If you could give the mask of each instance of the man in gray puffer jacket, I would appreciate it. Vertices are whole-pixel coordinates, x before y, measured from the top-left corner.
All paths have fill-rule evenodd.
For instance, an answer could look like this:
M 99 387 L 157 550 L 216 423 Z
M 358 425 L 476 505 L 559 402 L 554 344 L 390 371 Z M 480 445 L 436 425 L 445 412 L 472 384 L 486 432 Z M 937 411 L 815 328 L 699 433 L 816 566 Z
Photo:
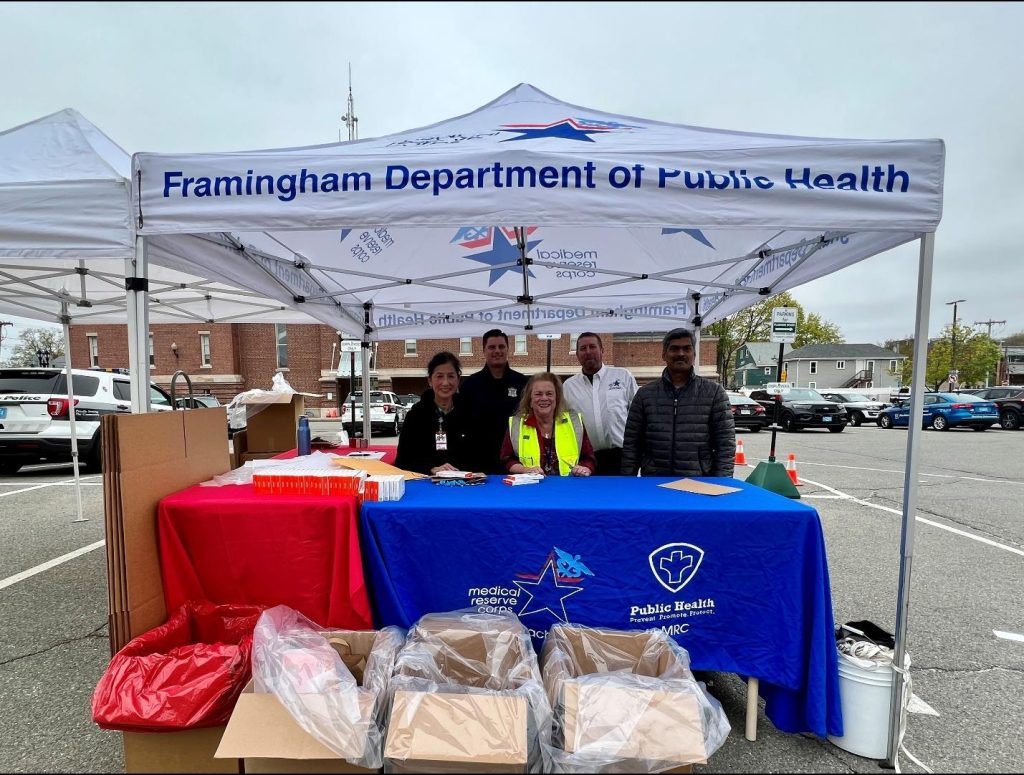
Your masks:
M 691 331 L 677 327 L 663 337 L 663 358 L 667 365 L 660 379 L 640 387 L 631 404 L 625 428 L 622 458 L 622 473 L 633 477 L 639 471 L 644 476 L 697 476 L 732 477 L 734 472 L 735 448 L 735 427 L 728 395 L 720 384 L 697 376 L 694 369 L 694 338 Z

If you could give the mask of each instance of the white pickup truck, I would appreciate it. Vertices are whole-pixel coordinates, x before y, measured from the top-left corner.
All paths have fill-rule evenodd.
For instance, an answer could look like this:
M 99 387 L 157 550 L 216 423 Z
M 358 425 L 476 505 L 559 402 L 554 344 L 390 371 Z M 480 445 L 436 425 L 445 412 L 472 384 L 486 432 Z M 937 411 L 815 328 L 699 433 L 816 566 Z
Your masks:
M 405 419 L 407 407 L 399 401 L 394 392 L 374 390 L 370 392 L 370 410 L 371 432 L 397 436 Z M 343 406 L 341 421 L 342 426 L 350 435 L 362 433 L 363 423 L 363 398 L 362 391 L 356 391 L 348 395 Z M 353 406 L 355 420 L 353 424 Z

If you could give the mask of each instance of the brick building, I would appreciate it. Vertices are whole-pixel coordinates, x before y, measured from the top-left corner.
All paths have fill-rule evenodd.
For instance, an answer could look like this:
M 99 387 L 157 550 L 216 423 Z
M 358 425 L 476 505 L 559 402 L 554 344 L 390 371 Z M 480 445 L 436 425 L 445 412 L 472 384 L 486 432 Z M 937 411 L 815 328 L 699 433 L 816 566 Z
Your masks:
M 150 380 L 167 389 L 176 370 L 186 371 L 196 392 L 214 394 L 225 404 L 240 392 L 254 388 L 270 389 L 274 372 L 281 371 L 295 390 L 323 395 L 323 400 L 309 399 L 305 405 L 316 410 L 335 406 L 348 393 L 348 379 L 336 376 L 340 357 L 337 332 L 325 325 L 310 324 L 217 323 L 213 324 L 157 324 L 150 327 Z M 372 347 L 371 382 L 377 387 L 401 393 L 421 393 L 426 386 L 426 365 L 436 352 L 447 349 L 460 357 L 465 375 L 484 367 L 480 336 L 460 338 L 381 341 Z M 74 368 L 128 366 L 127 326 L 80 324 L 71 326 L 69 350 Z M 661 332 L 602 334 L 606 362 L 630 369 L 641 385 L 660 375 L 664 366 L 661 356 Z M 548 342 L 531 335 L 510 336 L 510 364 L 527 375 L 545 370 Z M 580 370 L 575 355 L 575 336 L 564 335 L 551 343 L 552 371 L 565 379 Z M 701 338 L 700 375 L 717 379 L 717 338 Z M 177 389 L 180 395 L 186 384 L 179 379 Z

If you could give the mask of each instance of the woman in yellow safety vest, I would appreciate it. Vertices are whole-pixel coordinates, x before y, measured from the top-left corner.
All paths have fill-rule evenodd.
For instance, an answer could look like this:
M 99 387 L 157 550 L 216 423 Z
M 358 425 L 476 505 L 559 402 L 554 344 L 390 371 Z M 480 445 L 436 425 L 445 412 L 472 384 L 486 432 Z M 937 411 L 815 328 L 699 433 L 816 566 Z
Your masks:
M 517 412 L 510 418 L 501 453 L 501 461 L 509 473 L 539 473 L 562 476 L 590 476 L 596 468 L 594 452 L 579 414 L 567 411 L 560 379 L 554 374 L 545 372 L 532 376 L 525 387 Z

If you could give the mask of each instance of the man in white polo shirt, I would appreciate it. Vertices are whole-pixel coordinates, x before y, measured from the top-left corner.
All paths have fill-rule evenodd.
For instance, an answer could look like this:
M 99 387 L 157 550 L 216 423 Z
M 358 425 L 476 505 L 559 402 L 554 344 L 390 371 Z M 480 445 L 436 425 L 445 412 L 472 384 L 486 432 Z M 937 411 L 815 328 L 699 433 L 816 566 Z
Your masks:
M 585 331 L 577 337 L 576 352 L 582 371 L 566 380 L 563 386 L 566 401 L 571 411 L 582 413 L 584 426 L 594 448 L 597 465 L 595 473 L 599 475 L 621 475 L 620 467 L 625 424 L 631 402 L 638 389 L 635 379 L 627 369 L 605 365 L 603 361 L 603 346 L 599 334 Z

